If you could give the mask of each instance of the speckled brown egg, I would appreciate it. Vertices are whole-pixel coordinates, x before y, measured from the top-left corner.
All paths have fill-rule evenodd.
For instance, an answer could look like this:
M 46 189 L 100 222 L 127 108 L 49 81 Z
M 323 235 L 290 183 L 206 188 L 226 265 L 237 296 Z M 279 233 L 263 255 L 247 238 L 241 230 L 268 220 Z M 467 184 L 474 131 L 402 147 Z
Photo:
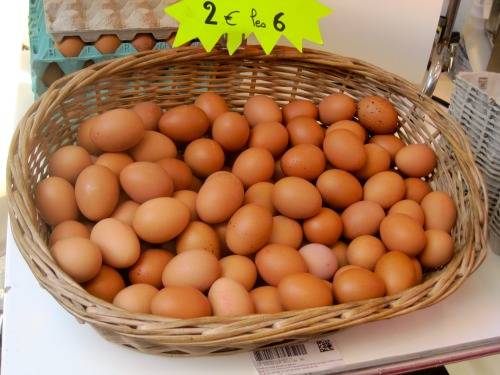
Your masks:
M 388 134 L 394 132 L 398 125 L 398 114 L 391 102 L 386 98 L 379 96 L 365 96 L 358 101 L 357 106 L 357 113 L 358 121 L 371 132 L 377 134 Z

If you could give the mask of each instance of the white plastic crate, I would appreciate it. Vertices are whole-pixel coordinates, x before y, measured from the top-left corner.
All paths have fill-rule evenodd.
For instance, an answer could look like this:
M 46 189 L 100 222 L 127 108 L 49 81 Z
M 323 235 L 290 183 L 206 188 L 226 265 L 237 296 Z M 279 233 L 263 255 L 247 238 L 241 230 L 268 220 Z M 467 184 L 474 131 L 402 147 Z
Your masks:
M 449 111 L 450 115 L 460 123 L 468 136 L 479 168 L 483 173 L 488 190 L 489 208 L 489 226 L 491 249 L 500 256 L 500 128 L 500 73 L 482 72 L 475 73 L 463 72 L 458 74 L 454 81 L 454 89 L 452 93 Z

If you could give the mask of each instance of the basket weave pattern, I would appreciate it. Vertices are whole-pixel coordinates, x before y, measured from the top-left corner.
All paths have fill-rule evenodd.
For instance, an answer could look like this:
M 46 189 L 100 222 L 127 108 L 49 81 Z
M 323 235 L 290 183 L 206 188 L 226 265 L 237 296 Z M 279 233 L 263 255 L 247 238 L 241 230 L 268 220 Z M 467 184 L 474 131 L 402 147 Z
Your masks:
M 268 56 L 259 47 L 248 47 L 230 56 L 223 49 L 206 53 L 202 47 L 186 47 L 165 51 L 149 51 L 98 64 L 62 78 L 34 103 L 21 121 L 13 137 L 9 154 L 7 178 L 10 220 L 16 244 L 39 283 L 70 313 L 80 322 L 89 324 L 109 341 L 147 353 L 180 356 L 230 353 L 257 349 L 272 345 L 288 344 L 351 326 L 405 314 L 436 303 L 455 291 L 482 262 L 487 253 L 487 196 L 483 180 L 472 158 L 469 144 L 459 125 L 436 104 L 407 81 L 364 62 L 314 50 L 305 50 L 301 53 L 286 47 L 278 47 Z M 455 257 L 442 269 L 426 273 L 423 283 L 400 294 L 361 302 L 275 314 L 232 317 L 212 317 L 183 320 L 129 313 L 90 295 L 57 266 L 48 251 L 47 242 L 51 230 L 38 214 L 34 204 L 34 193 L 38 181 L 47 176 L 47 164 L 51 152 L 64 145 L 75 142 L 77 126 L 88 116 L 118 107 L 129 108 L 141 101 L 153 101 L 168 109 L 179 104 L 191 104 L 204 90 L 214 90 L 224 97 L 232 111 L 242 112 L 244 104 L 251 95 L 262 94 L 272 97 L 282 106 L 292 100 L 302 98 L 318 103 L 327 95 L 340 91 L 357 98 L 368 95 L 384 96 L 391 100 L 400 117 L 399 136 L 407 143 L 426 143 L 436 151 L 439 171 L 430 179 L 433 188 L 448 192 L 456 203 L 459 218 L 453 232 L 456 248 Z

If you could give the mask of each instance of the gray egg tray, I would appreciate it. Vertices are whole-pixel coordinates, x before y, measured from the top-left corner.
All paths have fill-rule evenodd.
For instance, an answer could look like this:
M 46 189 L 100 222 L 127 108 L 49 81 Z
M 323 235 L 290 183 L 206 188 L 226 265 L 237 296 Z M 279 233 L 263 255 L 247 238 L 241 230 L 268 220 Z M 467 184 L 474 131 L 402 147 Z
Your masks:
M 44 0 L 45 18 L 47 32 L 51 35 L 55 42 L 60 42 L 63 37 L 78 35 L 86 42 L 94 42 L 103 34 L 116 34 L 120 40 L 127 41 L 132 40 L 138 33 L 150 33 L 158 40 L 166 40 L 178 27 L 178 22 L 164 11 L 165 8 L 180 0 L 53 0 Z

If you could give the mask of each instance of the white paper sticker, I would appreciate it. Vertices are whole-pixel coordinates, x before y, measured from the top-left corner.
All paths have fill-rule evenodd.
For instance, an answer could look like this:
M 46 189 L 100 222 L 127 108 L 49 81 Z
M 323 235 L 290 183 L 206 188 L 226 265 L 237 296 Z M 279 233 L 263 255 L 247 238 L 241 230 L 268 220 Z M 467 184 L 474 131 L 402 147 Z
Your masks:
M 325 336 L 313 339 L 302 343 L 259 350 L 250 353 L 255 368 L 260 375 L 293 375 L 318 374 L 344 365 L 342 356 L 332 336 Z

